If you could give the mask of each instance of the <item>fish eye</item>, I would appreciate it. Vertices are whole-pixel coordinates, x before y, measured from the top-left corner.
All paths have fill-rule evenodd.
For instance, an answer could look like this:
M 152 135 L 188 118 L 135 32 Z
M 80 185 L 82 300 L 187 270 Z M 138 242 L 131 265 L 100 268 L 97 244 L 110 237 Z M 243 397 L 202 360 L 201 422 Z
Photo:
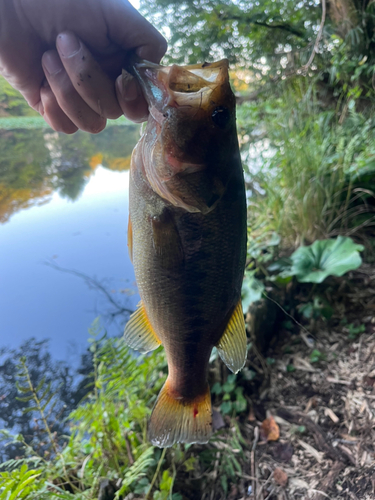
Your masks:
M 219 107 L 216 107 L 211 116 L 213 121 L 218 127 L 223 128 L 227 125 L 230 119 L 230 114 L 228 109 L 222 106 L 217 106 Z

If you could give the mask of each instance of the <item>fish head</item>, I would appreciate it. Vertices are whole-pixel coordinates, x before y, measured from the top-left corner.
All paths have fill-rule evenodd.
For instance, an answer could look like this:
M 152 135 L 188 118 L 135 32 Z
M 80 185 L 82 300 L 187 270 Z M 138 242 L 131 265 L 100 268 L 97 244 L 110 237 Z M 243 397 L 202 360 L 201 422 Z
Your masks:
M 174 205 L 182 207 L 191 212 L 209 212 L 214 208 L 224 192 L 230 173 L 231 156 L 238 155 L 238 151 L 235 118 L 235 98 L 229 83 L 228 61 L 225 59 L 217 62 L 198 65 L 182 66 L 174 65 L 166 67 L 146 62 L 135 65 L 135 71 L 148 103 L 150 113 L 144 141 L 144 166 L 147 177 L 154 191 Z

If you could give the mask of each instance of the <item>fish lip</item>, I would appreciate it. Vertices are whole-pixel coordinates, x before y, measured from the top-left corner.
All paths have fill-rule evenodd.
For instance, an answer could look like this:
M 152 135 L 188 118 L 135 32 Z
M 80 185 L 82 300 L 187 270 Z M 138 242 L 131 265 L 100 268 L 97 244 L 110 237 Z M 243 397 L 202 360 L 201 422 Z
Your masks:
M 212 92 L 219 86 L 225 83 L 229 83 L 229 77 L 228 72 L 229 64 L 227 58 L 213 63 L 207 63 L 192 65 L 185 65 L 181 66 L 174 64 L 170 66 L 163 66 L 159 64 L 144 60 L 138 62 L 133 65 L 134 72 L 142 88 L 149 107 L 154 106 L 158 107 L 160 111 L 166 106 L 175 107 L 193 107 L 199 108 L 209 103 Z
M 166 67 L 159 64 L 155 63 L 147 60 L 142 60 L 142 61 L 136 63 L 132 66 L 137 70 L 139 68 L 158 68 L 163 68 Z
M 212 63 L 205 62 L 201 64 L 183 65 L 179 66 L 179 65 L 174 64 L 170 66 L 166 66 L 146 60 L 141 60 L 132 65 L 135 70 L 145 68 L 149 68 L 153 69 L 166 70 L 163 72 L 168 72 L 173 66 L 177 66 L 188 71 L 195 72 L 205 73 L 209 70 L 217 68 L 222 68 L 229 69 L 229 63 L 227 59 L 222 59 Z

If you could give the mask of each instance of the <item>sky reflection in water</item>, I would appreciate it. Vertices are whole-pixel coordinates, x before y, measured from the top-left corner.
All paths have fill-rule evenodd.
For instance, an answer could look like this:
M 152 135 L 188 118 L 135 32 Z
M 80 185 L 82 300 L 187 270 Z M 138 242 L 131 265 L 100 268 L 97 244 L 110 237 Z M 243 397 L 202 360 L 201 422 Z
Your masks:
M 26 161 L 26 166 L 18 164 L 5 175 L 7 164 L 0 160 L 0 214 L 11 213 L 0 227 L 0 347 L 7 346 L 16 347 L 32 335 L 39 339 L 50 338 L 50 349 L 54 357 L 79 362 L 79 355 L 87 346 L 88 329 L 95 318 L 101 314 L 103 324 L 111 335 L 121 334 L 127 318 L 127 313 L 109 315 L 117 310 L 110 302 L 109 297 L 126 309 L 134 309 L 138 300 L 132 267 L 128 254 L 126 236 L 127 232 L 128 212 L 129 155 L 138 137 L 138 132 L 124 127 L 111 127 L 120 130 L 106 131 L 108 141 L 103 141 L 103 137 L 89 138 L 89 147 L 86 134 L 80 133 L 85 146 L 80 157 L 80 136 L 70 147 L 69 161 L 65 159 L 64 136 L 38 135 L 45 144 L 38 149 L 44 151 L 42 160 L 38 160 L 38 154 Z M 43 184 L 46 195 L 36 196 L 31 208 L 11 209 L 10 195 L 4 187 L 4 183 L 13 198 L 24 195 L 26 185 L 16 185 L 26 170 L 37 163 L 38 188 Z M 16 169 L 19 174 L 16 180 L 4 181 Z M 1 142 L 10 138 L 0 134 L 0 150 L 5 149 Z M 96 280 L 106 290 L 106 295 L 90 279 Z M 42 176 L 38 169 L 42 161 L 45 165 Z M 68 272 L 63 272 L 45 264 L 47 262 Z M 13 161 L 18 152 L 8 152 Z M 19 145 L 23 136 L 18 136 L 14 144 Z M 36 177 L 31 176 L 27 183 L 32 185 Z M 27 131 L 35 136 L 36 131 Z M 1 205 L 7 204 L 6 210 Z

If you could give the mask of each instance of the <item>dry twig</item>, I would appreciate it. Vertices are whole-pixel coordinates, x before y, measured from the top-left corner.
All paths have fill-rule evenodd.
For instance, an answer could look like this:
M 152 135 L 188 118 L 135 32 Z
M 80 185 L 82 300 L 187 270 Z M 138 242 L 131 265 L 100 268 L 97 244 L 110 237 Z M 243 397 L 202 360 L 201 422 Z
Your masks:
M 309 58 L 308 62 L 300 68 L 300 72 L 305 75 L 307 72 L 312 63 L 318 48 L 322 35 L 325 22 L 326 14 L 326 0 L 322 0 L 322 16 L 320 25 L 316 40 L 313 49 Z

